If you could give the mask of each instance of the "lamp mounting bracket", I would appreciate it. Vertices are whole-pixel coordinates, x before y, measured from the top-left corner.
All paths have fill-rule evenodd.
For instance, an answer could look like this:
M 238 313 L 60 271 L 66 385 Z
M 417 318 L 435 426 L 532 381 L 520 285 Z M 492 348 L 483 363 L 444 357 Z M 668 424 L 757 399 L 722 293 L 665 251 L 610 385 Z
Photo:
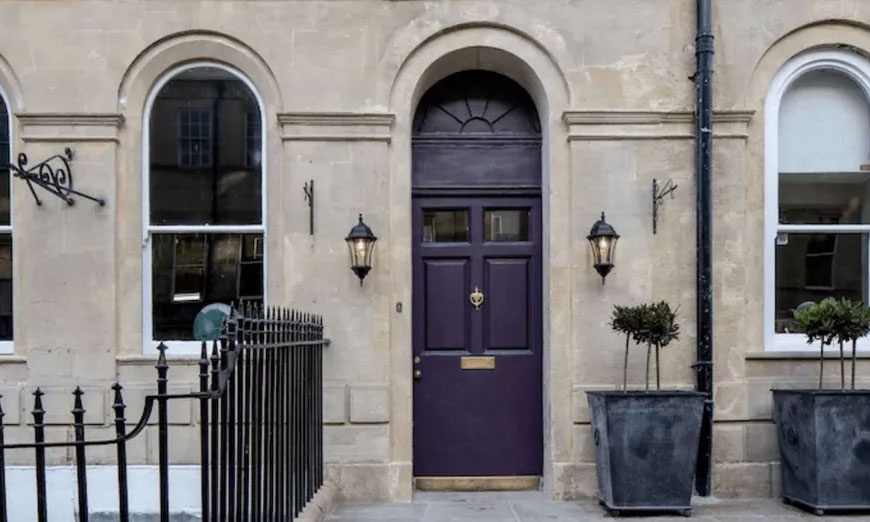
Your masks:
M 653 233 L 657 234 L 657 225 L 659 208 L 664 204 L 664 197 L 669 195 L 672 200 L 674 197 L 674 192 L 678 186 L 670 179 L 661 186 L 656 178 L 652 180 L 652 200 L 653 206 L 652 210 L 653 224 Z
M 65 148 L 63 154 L 56 154 L 39 163 L 28 168 L 28 156 L 24 153 L 18 153 L 16 165 L 11 164 L 0 166 L 10 169 L 13 176 L 25 180 L 38 206 L 42 206 L 42 201 L 35 190 L 34 185 L 38 186 L 63 200 L 70 206 L 74 205 L 75 201 L 71 195 L 79 196 L 92 201 L 103 207 L 106 203 L 104 199 L 91 196 L 75 190 L 73 186 L 73 177 L 70 164 L 74 156 L 73 151 L 69 148 Z
M 314 234 L 314 181 L 313 179 L 303 185 L 303 189 L 305 196 L 305 200 L 307 201 L 309 208 L 309 234 L 313 236 Z

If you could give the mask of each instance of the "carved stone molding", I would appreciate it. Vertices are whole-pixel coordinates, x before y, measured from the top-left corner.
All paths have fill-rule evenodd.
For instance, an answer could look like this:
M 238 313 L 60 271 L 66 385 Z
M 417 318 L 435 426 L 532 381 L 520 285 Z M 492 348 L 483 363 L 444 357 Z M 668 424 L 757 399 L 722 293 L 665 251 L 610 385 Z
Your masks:
M 278 114 L 278 121 L 282 128 L 282 140 L 287 141 L 378 141 L 390 143 L 391 139 L 392 126 L 395 120 L 395 115 L 387 113 L 318 112 L 289 112 Z
M 21 139 L 25 142 L 61 142 L 65 143 L 84 142 L 119 142 L 118 131 L 124 124 L 124 115 L 113 113 L 26 113 L 15 115 L 21 127 Z
M 694 139 L 694 113 L 690 111 L 645 111 L 623 110 L 592 110 L 588 111 L 565 111 L 562 118 L 568 127 L 568 141 Z M 749 125 L 755 111 L 733 110 L 714 111 L 714 137 L 728 139 L 747 139 Z

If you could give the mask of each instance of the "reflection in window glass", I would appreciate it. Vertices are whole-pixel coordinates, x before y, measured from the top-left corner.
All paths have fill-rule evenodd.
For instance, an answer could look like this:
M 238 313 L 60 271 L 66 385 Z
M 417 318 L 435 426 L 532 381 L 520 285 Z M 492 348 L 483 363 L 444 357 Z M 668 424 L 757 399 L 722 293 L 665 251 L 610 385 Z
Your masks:
M 779 214 L 780 224 L 870 224 L 870 173 L 802 173 L 800 174 L 781 174 L 779 184 Z
M 150 133 L 150 225 L 201 225 L 210 224 L 233 225 L 253 225 L 262 223 L 260 140 L 251 133 L 259 134 L 259 107 L 254 96 L 245 84 L 227 72 L 210 68 L 196 68 L 181 73 L 168 82 L 158 95 L 151 110 Z M 251 126 L 255 120 L 257 128 Z
M 494 209 L 484 211 L 485 242 L 510 242 L 529 241 L 529 209 Z
M 249 167 L 259 167 L 261 160 L 261 128 L 260 115 L 258 111 L 246 113 L 246 165 Z
M 776 308 L 775 329 L 777 333 L 799 333 L 794 323 L 793 311 L 803 303 L 818 302 L 827 297 L 861 300 L 865 298 L 868 235 L 864 234 L 788 234 L 780 233 L 777 239 L 776 256 L 776 279 L 775 304 Z
M 423 242 L 469 242 L 469 216 L 467 210 L 425 210 L 423 214 Z
M 237 304 L 248 301 L 261 303 L 263 298 L 263 269 L 262 234 L 155 234 L 152 239 L 153 331 L 155 340 L 193 340 L 193 322 L 196 315 L 204 306 L 213 303 Z
M 179 163 L 180 167 L 197 168 L 211 167 L 212 140 L 212 114 L 210 109 L 205 108 L 197 109 L 183 109 L 178 112 L 179 120 Z

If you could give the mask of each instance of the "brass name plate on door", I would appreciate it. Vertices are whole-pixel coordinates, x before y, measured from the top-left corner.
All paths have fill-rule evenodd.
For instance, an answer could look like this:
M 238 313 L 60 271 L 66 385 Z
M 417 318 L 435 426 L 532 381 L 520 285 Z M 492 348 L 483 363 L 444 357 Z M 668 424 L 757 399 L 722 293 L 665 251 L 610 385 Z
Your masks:
M 495 356 L 462 356 L 460 364 L 462 370 L 495 370 Z

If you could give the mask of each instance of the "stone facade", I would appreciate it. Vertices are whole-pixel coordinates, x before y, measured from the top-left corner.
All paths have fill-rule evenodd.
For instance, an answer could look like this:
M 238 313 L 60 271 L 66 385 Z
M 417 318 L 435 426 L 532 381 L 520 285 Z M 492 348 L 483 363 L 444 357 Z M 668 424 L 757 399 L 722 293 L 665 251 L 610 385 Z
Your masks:
M 685 388 L 693 386 L 695 284 L 693 139 L 695 2 L 688 0 L 476 0 L 460 1 L 338 0 L 285 1 L 147 0 L 121 2 L 12 0 L 0 3 L 0 88 L 11 111 L 12 150 L 39 159 L 73 146 L 77 189 L 108 199 L 102 208 L 82 202 L 71 207 L 49 198 L 38 208 L 23 182 L 13 181 L 14 287 L 14 353 L 0 357 L 0 382 L 8 440 L 31 436 L 26 429 L 32 388 L 43 385 L 52 423 L 67 423 L 71 387 L 86 384 L 87 421 L 110 432 L 108 385 L 117 379 L 128 386 L 131 404 L 153 384 L 153 357 L 143 350 L 142 162 L 144 111 L 153 86 L 172 68 L 190 62 L 221 63 L 249 78 L 263 101 L 265 119 L 267 300 L 322 313 L 332 342 L 325 355 L 324 421 L 328 468 L 345 498 L 407 500 L 412 492 L 410 133 L 415 104 L 427 88 L 450 73 L 477 68 L 503 73 L 526 87 L 539 108 L 544 136 L 544 488 L 556 499 L 588 498 L 596 494 L 594 463 L 584 390 L 613 387 L 621 378 L 621 340 L 607 326 L 612 305 L 663 298 L 680 307 L 682 337 L 664 352 L 664 383 Z M 722 496 L 776 495 L 778 467 L 769 388 L 814 383 L 816 365 L 807 353 L 765 351 L 764 298 L 765 97 L 776 74 L 790 59 L 810 49 L 829 48 L 865 56 L 870 54 L 870 3 L 865 0 L 714 0 L 715 61 L 714 200 L 715 494 Z M 604 287 L 591 266 L 585 236 L 602 208 L 621 235 L 616 267 Z M 359 211 L 379 237 L 373 269 L 362 288 L 347 267 L 344 238 Z M 195 462 L 196 413 L 182 405 L 170 414 L 173 440 L 176 463 Z M 653 178 L 672 180 L 680 186 L 662 210 L 657 235 L 652 234 L 650 189 Z M 171 381 L 184 390 L 196 385 L 195 361 L 179 357 Z M 302 187 L 310 179 L 317 180 L 316 232 L 310 237 Z M 129 450 L 135 462 L 154 463 L 156 435 L 150 432 Z M 631 369 L 632 383 L 642 382 L 640 362 Z M 47 437 L 70 437 L 63 427 L 53 427 Z M 71 455 L 54 454 L 52 463 L 67 462 Z M 870 365 L 864 360 L 858 374 L 870 375 Z

